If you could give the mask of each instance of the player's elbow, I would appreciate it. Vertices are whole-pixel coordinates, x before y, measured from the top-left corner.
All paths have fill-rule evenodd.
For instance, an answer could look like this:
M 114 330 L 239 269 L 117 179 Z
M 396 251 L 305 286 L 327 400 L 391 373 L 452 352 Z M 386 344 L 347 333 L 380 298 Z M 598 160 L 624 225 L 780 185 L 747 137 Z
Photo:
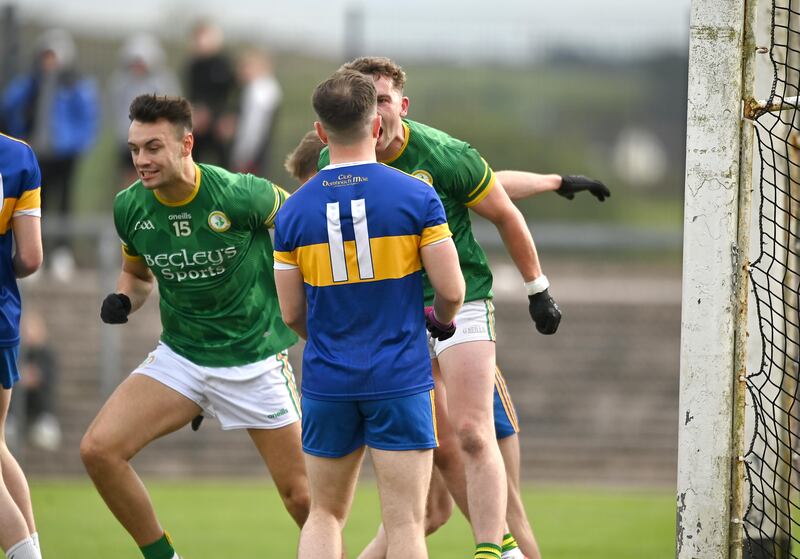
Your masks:
M 18 248 L 14 258 L 14 267 L 15 275 L 19 278 L 27 277 L 35 272 L 41 267 L 43 260 L 43 252 L 41 246 L 32 246 L 34 247 Z
M 281 305 L 281 312 L 284 323 L 291 329 L 298 333 L 304 327 L 305 315 L 304 309 L 295 306 Z
M 436 292 L 438 298 L 444 303 L 454 306 L 460 307 L 463 302 L 465 295 L 465 284 L 464 279 L 461 273 L 454 274 L 452 278 L 442 286 L 437 287 Z
M 289 328 L 297 332 L 302 328 L 304 322 L 299 316 L 295 315 L 284 315 L 284 321 Z

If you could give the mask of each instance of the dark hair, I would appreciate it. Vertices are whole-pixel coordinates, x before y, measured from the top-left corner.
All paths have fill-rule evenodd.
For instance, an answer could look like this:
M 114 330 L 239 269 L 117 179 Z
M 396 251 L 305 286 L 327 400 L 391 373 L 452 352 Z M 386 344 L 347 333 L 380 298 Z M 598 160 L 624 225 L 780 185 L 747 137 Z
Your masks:
M 160 96 L 153 94 L 144 94 L 136 97 L 132 102 L 129 109 L 129 119 L 145 123 L 153 123 L 163 119 L 178 127 L 182 128 L 183 133 L 191 132 L 193 127 L 192 120 L 192 111 L 190 103 L 185 98 L 177 96 Z
M 396 89 L 402 92 L 404 88 L 406 80 L 406 75 L 401 66 L 400 66 L 390 59 L 385 57 L 359 57 L 350 62 L 343 64 L 339 70 L 353 70 L 375 77 L 384 77 L 389 78 Z
M 326 132 L 336 140 L 347 143 L 360 139 L 363 130 L 376 114 L 377 93 L 372 79 L 359 72 L 351 70 L 339 70 L 326 80 L 317 86 L 312 96 L 312 104 Z
M 317 172 L 319 156 L 324 144 L 318 136 L 315 129 L 306 133 L 294 150 L 287 156 L 285 161 L 284 166 L 291 176 L 300 181 L 304 181 Z

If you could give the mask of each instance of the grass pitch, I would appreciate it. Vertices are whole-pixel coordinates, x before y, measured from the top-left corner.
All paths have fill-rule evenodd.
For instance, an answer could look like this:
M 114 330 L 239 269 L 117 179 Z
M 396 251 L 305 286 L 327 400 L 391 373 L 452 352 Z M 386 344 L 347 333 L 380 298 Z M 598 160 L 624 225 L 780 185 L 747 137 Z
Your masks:
M 675 509 L 673 493 L 668 490 L 652 491 L 544 488 L 535 486 L 525 488 L 524 497 L 544 559 L 591 557 L 595 559 L 670 559 L 674 557 Z M 264 481 L 203 481 L 171 482 L 146 480 L 162 523 L 171 534 L 180 554 L 187 559 L 295 558 L 298 530 L 283 509 L 273 486 Z M 117 559 L 140 559 L 141 555 L 127 534 L 116 521 L 88 482 L 31 480 L 31 489 L 45 558 L 80 559 L 87 557 L 113 557 Z M 372 481 L 360 484 L 345 534 L 348 557 L 355 558 L 374 533 L 379 517 L 378 497 Z M 431 559 L 465 559 L 472 554 L 472 538 L 468 525 L 457 512 L 448 524 L 427 540 Z

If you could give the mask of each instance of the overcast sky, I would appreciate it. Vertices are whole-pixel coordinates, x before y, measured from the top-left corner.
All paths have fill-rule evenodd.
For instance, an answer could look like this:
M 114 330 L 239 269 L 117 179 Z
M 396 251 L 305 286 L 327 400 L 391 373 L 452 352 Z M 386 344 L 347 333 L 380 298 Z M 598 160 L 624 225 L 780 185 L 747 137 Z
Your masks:
M 399 48 L 417 55 L 455 53 L 466 59 L 491 53 L 502 57 L 523 59 L 559 47 L 624 56 L 660 49 L 687 50 L 690 0 L 572 0 L 568 2 L 545 2 L 541 0 L 410 0 L 388 3 L 365 0 L 295 0 L 287 3 L 269 0 L 139 0 L 124 2 L 109 0 L 23 0 L 18 3 L 20 16 L 28 21 L 77 27 L 97 33 L 118 33 L 130 30 L 148 30 L 164 36 L 175 31 L 183 33 L 193 21 L 202 16 L 214 17 L 225 29 L 229 36 L 260 41 L 273 46 L 339 53 L 345 39 L 345 12 L 359 5 L 364 11 L 364 41 L 369 49 L 394 51 Z

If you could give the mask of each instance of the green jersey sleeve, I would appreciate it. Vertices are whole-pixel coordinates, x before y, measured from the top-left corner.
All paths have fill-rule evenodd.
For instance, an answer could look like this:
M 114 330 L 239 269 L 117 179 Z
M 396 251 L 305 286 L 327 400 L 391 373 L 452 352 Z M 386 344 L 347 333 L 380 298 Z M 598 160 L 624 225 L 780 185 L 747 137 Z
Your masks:
M 289 195 L 285 190 L 269 181 L 261 178 L 250 175 L 248 183 L 251 194 L 251 203 L 248 208 L 249 212 L 248 221 L 253 229 L 263 225 L 269 228 L 273 226 L 275 217 L 278 211 Z
M 453 187 L 454 191 L 454 197 L 468 207 L 475 206 L 486 197 L 494 186 L 495 178 L 494 173 L 487 163 L 474 148 L 467 145 L 460 158 L 459 165 L 455 166 Z
M 125 194 L 125 190 L 116 196 L 113 209 L 114 223 L 116 230 L 122 244 L 122 251 L 124 256 L 128 258 L 141 258 L 140 254 L 130 240 L 132 232 L 130 228 L 129 209 L 129 201 Z

